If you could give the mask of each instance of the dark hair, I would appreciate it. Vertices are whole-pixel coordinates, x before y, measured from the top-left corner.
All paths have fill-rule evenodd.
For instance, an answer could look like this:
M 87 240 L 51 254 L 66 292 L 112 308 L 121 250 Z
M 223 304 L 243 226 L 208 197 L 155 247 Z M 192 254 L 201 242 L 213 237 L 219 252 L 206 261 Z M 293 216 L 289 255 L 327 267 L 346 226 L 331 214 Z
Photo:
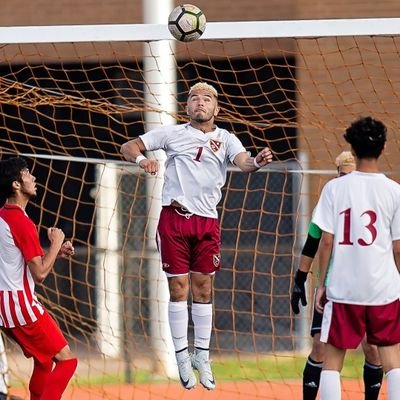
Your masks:
M 381 154 L 387 138 L 387 129 L 383 123 L 371 117 L 361 117 L 350 125 L 346 130 L 344 137 L 347 142 L 351 145 L 355 153 L 356 157 L 360 159 L 365 158 L 378 158 Z
M 21 181 L 21 173 L 24 169 L 28 168 L 28 165 L 24 158 L 18 157 L 13 157 L 6 160 L 0 160 L 0 196 L 6 199 L 12 196 L 14 192 L 12 185 L 14 181 Z

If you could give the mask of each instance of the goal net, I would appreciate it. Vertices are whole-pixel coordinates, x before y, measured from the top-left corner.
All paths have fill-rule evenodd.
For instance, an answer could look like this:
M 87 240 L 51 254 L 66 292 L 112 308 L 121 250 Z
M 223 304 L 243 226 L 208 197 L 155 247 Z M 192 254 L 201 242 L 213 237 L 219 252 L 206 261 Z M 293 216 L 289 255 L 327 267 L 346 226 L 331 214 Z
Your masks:
M 122 161 L 120 145 L 157 125 L 185 122 L 185 101 L 189 87 L 201 80 L 213 84 L 220 94 L 221 111 L 216 124 L 235 133 L 253 155 L 265 145 L 272 149 L 275 162 L 255 174 L 244 174 L 231 167 L 219 209 L 222 232 L 222 269 L 215 279 L 212 354 L 218 398 L 243 399 L 292 399 L 301 397 L 301 374 L 310 345 L 309 330 L 311 308 L 304 309 L 299 317 L 290 312 L 291 281 L 304 240 L 311 211 L 324 182 L 335 175 L 334 158 L 347 147 L 342 135 L 349 122 L 360 116 L 371 115 L 383 121 L 389 128 L 389 141 L 380 167 L 397 180 L 399 172 L 399 132 L 400 45 L 397 19 L 355 20 L 209 23 L 203 40 L 184 44 L 171 40 L 165 25 L 22 27 L 0 28 L 1 53 L 0 74 L 0 157 L 22 155 L 29 160 L 39 188 L 37 200 L 29 206 L 28 212 L 39 228 L 42 241 L 46 245 L 46 227 L 59 226 L 76 247 L 76 256 L 67 261 L 58 261 L 52 273 L 38 290 L 42 302 L 56 318 L 80 360 L 79 368 L 65 399 L 159 399 L 184 398 L 177 379 L 166 316 L 167 292 L 154 239 L 160 205 L 162 174 L 149 178 L 133 164 Z M 30 369 L 14 344 L 6 343 L 13 393 L 26 394 Z M 344 391 L 362 394 L 362 359 L 355 353 L 349 356 L 344 373 Z M 191 395 L 205 395 L 199 387 Z M 163 160 L 163 153 L 148 155 Z M 313 297 L 310 283 L 309 304 Z

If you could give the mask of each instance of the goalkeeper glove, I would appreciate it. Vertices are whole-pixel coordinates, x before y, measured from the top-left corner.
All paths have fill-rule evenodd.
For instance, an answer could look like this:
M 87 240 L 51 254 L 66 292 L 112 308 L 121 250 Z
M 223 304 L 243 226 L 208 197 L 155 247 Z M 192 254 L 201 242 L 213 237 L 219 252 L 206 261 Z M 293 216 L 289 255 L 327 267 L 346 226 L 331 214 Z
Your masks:
M 307 279 L 307 273 L 300 270 L 297 270 L 295 275 L 293 288 L 291 295 L 291 306 L 292 310 L 295 314 L 299 314 L 299 302 L 301 299 L 302 306 L 306 306 L 307 302 L 305 288 L 305 283 Z

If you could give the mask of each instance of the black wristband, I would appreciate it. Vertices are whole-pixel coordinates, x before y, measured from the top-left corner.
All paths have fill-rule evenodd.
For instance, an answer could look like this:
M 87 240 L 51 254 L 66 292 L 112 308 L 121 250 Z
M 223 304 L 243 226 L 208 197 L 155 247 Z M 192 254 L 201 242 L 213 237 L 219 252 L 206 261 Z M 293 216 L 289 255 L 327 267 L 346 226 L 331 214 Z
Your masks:
M 304 284 L 306 282 L 308 273 L 306 272 L 304 272 L 298 269 L 296 272 L 295 277 L 294 279 L 297 284 Z

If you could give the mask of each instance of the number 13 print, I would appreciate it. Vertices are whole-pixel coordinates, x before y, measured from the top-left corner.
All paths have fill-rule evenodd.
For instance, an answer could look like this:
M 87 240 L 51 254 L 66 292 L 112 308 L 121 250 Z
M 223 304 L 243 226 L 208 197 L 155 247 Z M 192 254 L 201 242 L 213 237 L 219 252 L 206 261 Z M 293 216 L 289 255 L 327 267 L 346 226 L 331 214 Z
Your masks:
M 367 215 L 368 221 L 364 226 L 366 230 L 370 232 L 371 238 L 370 242 L 366 242 L 363 238 L 358 238 L 357 243 L 362 246 L 369 246 L 373 244 L 376 239 L 377 235 L 377 231 L 375 225 L 377 218 L 376 214 L 373 210 L 368 210 L 363 212 L 360 216 L 360 219 Z M 338 243 L 341 245 L 352 245 L 355 243 L 351 239 L 350 235 L 351 225 L 351 209 L 349 208 L 340 213 L 340 215 L 343 215 L 344 221 L 343 239 Z

